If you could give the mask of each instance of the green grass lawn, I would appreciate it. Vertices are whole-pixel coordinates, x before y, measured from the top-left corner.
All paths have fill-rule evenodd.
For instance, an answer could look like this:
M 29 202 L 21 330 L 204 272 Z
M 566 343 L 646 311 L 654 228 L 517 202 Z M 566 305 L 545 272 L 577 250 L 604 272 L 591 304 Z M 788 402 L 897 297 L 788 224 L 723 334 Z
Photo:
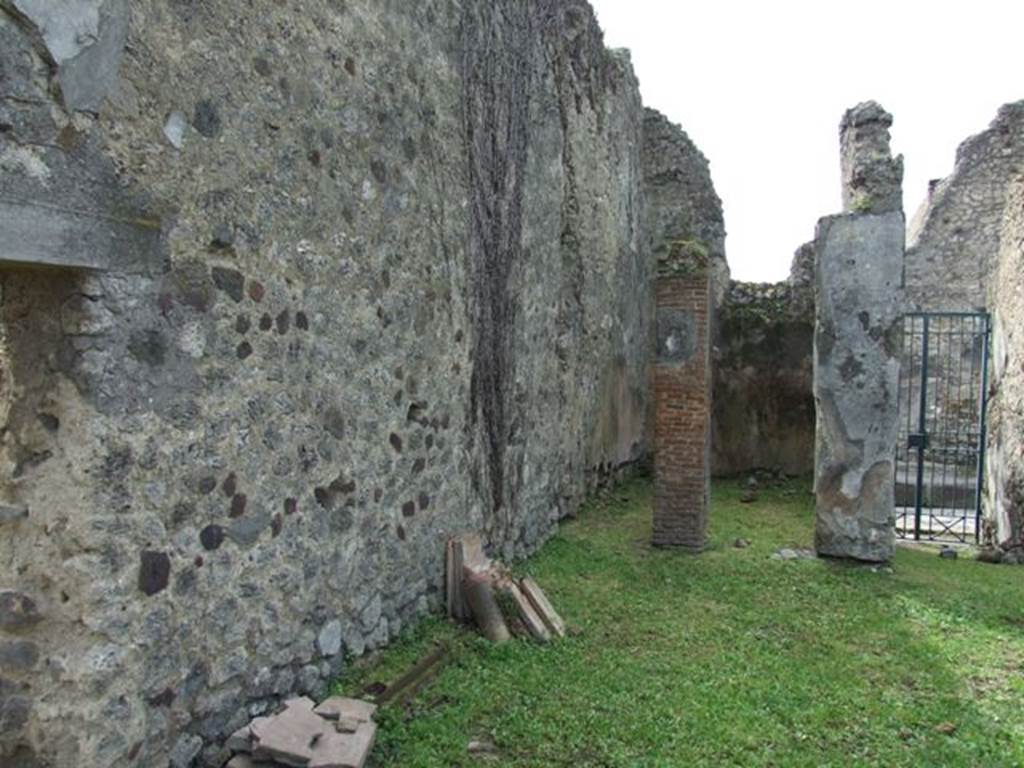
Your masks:
M 769 558 L 781 546 L 810 546 L 814 516 L 806 481 L 762 492 L 756 504 L 739 504 L 740 485 L 719 482 L 712 497 L 711 549 L 698 558 L 649 548 L 651 487 L 639 479 L 589 505 L 521 569 L 535 576 L 577 635 L 544 647 L 520 640 L 498 648 L 441 620 L 428 620 L 371 665 L 357 665 L 337 687 L 357 696 L 367 682 L 396 678 L 438 642 L 451 643 L 452 661 L 410 706 L 385 708 L 373 761 L 375 766 L 1024 766 L 1024 569 L 937 558 L 935 551 L 899 550 L 891 572 L 813 560 L 782 561 Z M 469 754 L 471 739 L 493 743 L 496 751 L 490 755 Z M 732 548 L 737 536 L 752 540 L 749 549 Z

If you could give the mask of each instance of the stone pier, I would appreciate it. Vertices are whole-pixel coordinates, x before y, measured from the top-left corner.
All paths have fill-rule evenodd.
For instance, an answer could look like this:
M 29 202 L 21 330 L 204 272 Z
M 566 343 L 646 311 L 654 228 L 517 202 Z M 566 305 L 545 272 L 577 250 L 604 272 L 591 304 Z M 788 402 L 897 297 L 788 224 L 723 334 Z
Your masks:
M 657 349 L 654 372 L 655 426 L 654 430 L 655 472 L 655 494 L 653 545 L 661 547 L 674 547 L 696 553 L 706 546 L 710 478 L 711 380 L 709 321 L 712 302 L 712 281 L 706 257 L 698 253 L 675 253 L 660 260 L 656 286 L 657 318 Z
M 816 548 L 820 555 L 886 562 L 894 551 L 894 464 L 898 425 L 898 395 L 903 299 L 905 223 L 901 202 L 902 159 L 890 157 L 888 129 L 893 118 L 872 101 L 848 111 L 841 126 L 845 214 L 822 219 L 817 227 L 816 308 L 814 363 L 814 392 L 817 412 L 815 478 L 816 508 Z

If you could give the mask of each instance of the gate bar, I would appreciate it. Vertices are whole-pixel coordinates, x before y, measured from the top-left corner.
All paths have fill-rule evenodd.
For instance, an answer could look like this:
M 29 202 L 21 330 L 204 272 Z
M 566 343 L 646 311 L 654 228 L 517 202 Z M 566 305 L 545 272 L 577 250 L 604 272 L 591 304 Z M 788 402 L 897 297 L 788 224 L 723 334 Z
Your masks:
M 984 331 L 981 338 L 983 351 L 982 362 L 981 388 L 979 397 L 980 411 L 980 430 L 977 466 L 975 537 L 976 543 L 980 543 L 981 520 L 982 514 L 982 498 L 985 464 L 985 458 L 987 438 L 987 407 L 989 374 L 988 370 L 990 349 L 991 317 L 988 313 L 983 318 Z
M 929 317 L 926 313 L 923 317 L 921 383 L 919 407 L 919 433 L 922 437 L 917 447 L 918 452 L 917 473 L 917 486 L 915 494 L 915 523 L 914 538 L 916 542 L 920 540 L 924 480 L 924 467 L 925 447 L 927 440 L 927 405 L 929 354 Z

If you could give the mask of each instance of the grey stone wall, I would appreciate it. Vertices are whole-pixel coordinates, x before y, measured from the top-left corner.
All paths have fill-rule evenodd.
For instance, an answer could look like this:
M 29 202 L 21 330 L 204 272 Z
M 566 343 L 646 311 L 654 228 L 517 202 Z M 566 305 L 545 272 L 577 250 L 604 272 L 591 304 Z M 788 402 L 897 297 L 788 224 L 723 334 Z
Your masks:
M 222 736 L 296 691 L 318 694 L 350 655 L 384 643 L 441 600 L 443 541 L 451 534 L 481 529 L 493 550 L 505 557 L 532 552 L 597 479 L 645 453 L 652 301 L 650 239 L 644 232 L 643 108 L 627 56 L 606 51 L 589 5 L 571 0 L 503 0 L 491 3 L 306 0 L 299 9 L 266 0 L 249 3 L 89 0 L 63 10 L 26 0 L 1 0 L 0 5 L 0 167 L 5 221 L 26 231 L 49 226 L 39 251 L 12 253 L 10 237 L 0 242 L 0 261 L 106 268 L 97 270 L 4 268 L 0 272 L 0 503 L 0 756 L 18 766 L 219 765 Z M 718 250 L 720 227 L 690 235 Z
M 719 327 L 714 366 L 714 401 L 712 446 L 713 470 L 716 475 L 735 475 L 762 468 L 793 475 L 810 474 L 813 470 L 815 420 L 812 353 L 814 326 L 814 243 L 805 244 L 795 253 L 789 279 L 776 285 L 732 282 L 719 311 Z
M 986 309 L 991 275 L 995 272 L 1001 245 L 1001 232 L 1010 181 L 1024 171 L 1024 101 L 1004 105 L 987 130 L 964 141 L 957 150 L 955 169 L 949 177 L 931 183 L 926 199 L 909 226 L 906 281 L 909 306 L 923 311 L 970 311 Z
M 1024 562 L 1024 177 L 1019 177 L 1010 187 L 1005 213 L 997 271 L 991 284 L 989 304 L 992 309 L 994 330 L 992 340 L 990 401 L 986 488 L 986 541 L 1014 553 L 1003 559 Z

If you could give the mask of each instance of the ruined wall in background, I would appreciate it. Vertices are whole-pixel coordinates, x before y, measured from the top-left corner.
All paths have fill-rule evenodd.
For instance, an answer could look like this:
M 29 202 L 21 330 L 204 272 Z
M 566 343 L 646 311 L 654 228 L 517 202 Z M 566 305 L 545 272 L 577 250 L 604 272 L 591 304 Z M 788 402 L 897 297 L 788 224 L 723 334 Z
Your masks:
M 20 765 L 220 765 L 224 735 L 294 692 L 320 693 L 349 655 L 383 644 L 441 599 L 443 540 L 453 533 L 480 529 L 503 556 L 528 553 L 580 502 L 589 482 L 644 454 L 652 303 L 649 240 L 643 233 L 642 106 L 627 57 L 607 52 L 588 4 L 542 0 L 483 3 L 309 0 L 298 10 L 270 0 L 249 3 L 94 0 L 59 8 L 27 0 L 0 0 L 0 167 L 5 230 L 0 261 L 63 264 L 98 258 L 108 271 L 0 267 L 1 503 L 28 507 L 29 517 L 0 520 L 0 762 Z M 688 234 L 718 250 L 721 230 Z
M 692 256 L 707 262 L 711 276 L 714 305 L 720 306 L 729 284 L 729 271 L 725 251 L 725 228 L 721 201 L 714 188 L 707 159 L 684 131 L 656 110 L 647 108 L 644 115 L 643 130 L 644 141 L 643 152 L 645 206 L 645 231 L 652 250 L 656 257 Z
M 986 462 L 986 543 L 998 545 L 1011 553 L 1002 558 L 1007 561 L 1024 562 L 1024 177 L 1019 177 L 1010 189 L 1006 206 L 997 271 L 991 285 L 989 304 L 993 314 L 989 427 Z
M 815 420 L 813 392 L 814 244 L 809 242 L 795 252 L 789 280 L 775 284 L 731 283 L 719 312 L 719 332 L 714 369 L 713 403 L 712 466 L 715 475 L 735 475 L 762 468 L 796 476 L 813 472 Z
M 932 183 L 927 198 L 909 226 L 906 274 L 908 306 L 922 311 L 969 311 L 986 309 L 990 279 L 996 269 L 1008 187 L 1012 179 L 1024 171 L 1024 101 L 1004 105 L 987 130 L 964 141 L 957 150 L 955 169 L 949 177 Z

